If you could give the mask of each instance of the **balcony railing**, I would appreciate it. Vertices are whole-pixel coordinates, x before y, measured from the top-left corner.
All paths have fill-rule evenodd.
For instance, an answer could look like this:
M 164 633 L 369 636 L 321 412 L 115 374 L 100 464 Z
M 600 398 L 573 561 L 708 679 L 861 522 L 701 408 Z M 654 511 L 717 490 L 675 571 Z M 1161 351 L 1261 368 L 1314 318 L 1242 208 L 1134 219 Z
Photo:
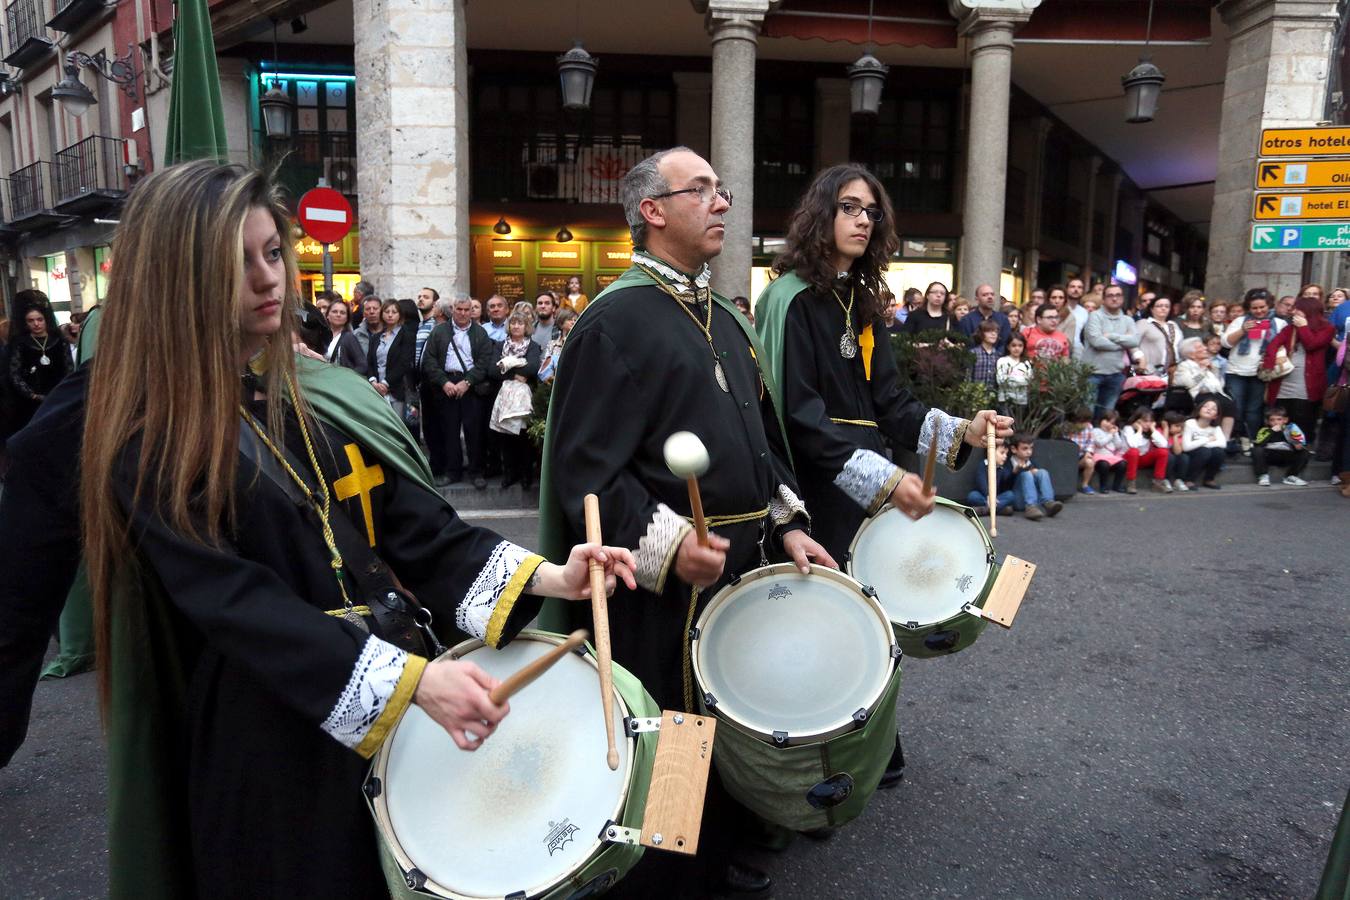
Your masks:
M 630 168 L 655 151 L 644 145 L 639 137 L 583 142 L 575 135 L 540 134 L 524 140 L 496 141 L 484 136 L 475 144 L 480 153 L 474 159 L 473 183 L 475 196 L 519 200 L 558 200 L 582 203 L 611 204 L 619 202 L 619 182 Z
M 357 175 L 355 139 L 353 135 L 343 132 L 296 132 L 288 144 L 274 148 L 273 154 L 283 154 L 277 177 L 294 200 L 316 185 L 319 178 L 326 178 L 329 186 L 349 197 L 355 207 L 357 191 Z
M 24 167 L 12 173 L 10 180 L 10 194 L 11 198 L 10 221 L 17 221 L 48 213 L 52 205 L 53 187 L 55 181 L 52 163 L 45 161 L 39 161 Z
M 5 8 L 6 40 L 5 48 L 6 52 L 5 61 L 12 65 L 22 67 L 45 55 L 52 45 L 45 32 L 43 6 L 40 0 L 16 0 Z
M 66 207 L 116 199 L 126 192 L 127 186 L 124 172 L 125 140 L 93 135 L 55 154 L 56 193 L 54 205 Z

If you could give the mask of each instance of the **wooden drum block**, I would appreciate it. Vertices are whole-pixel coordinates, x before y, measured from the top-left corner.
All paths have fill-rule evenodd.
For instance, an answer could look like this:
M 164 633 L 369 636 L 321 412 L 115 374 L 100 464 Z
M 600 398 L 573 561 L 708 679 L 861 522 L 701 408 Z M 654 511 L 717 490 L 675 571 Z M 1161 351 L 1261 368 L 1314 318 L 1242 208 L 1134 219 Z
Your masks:
M 711 761 L 716 721 L 711 717 L 665 710 L 662 716 L 659 738 L 640 840 L 643 846 L 692 856 L 696 853 Z
M 1036 568 L 1034 564 L 1012 556 L 1007 556 L 1003 563 L 989 595 L 983 606 L 983 613 L 986 618 L 1005 628 L 1010 628 L 1024 597 Z

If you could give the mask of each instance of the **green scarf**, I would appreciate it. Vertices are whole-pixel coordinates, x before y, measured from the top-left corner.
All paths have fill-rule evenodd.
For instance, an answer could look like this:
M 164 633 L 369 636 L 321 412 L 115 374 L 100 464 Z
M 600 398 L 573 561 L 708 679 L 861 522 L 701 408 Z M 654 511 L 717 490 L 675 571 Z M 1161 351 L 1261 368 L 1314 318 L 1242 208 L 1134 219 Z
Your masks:
M 547 421 L 543 446 L 539 496 L 539 552 L 551 561 L 561 563 L 565 560 L 572 544 L 562 505 L 553 488 L 551 466 L 555 437 L 554 420 L 551 415 Z M 736 307 L 722 295 L 709 291 L 713 301 L 732 315 L 750 344 L 781 429 L 786 434 L 776 379 L 764 366 L 765 352 L 754 329 Z M 589 303 L 574 328 L 580 327 L 592 310 L 620 301 L 614 295 L 626 288 L 655 285 L 660 277 L 634 264 Z M 566 632 L 563 601 L 547 601 L 540 615 L 540 627 Z
M 185 799 L 171 788 L 186 781 L 186 700 L 188 680 L 200 640 L 175 611 L 156 578 L 144 576 L 119 586 L 118 609 L 144 609 L 146 616 L 118 616 L 113 633 L 111 700 L 107 719 L 110 897 L 175 899 L 195 895 Z M 319 419 L 341 430 L 384 465 L 438 497 L 427 462 L 392 408 L 352 371 L 307 358 L 297 358 L 300 392 Z M 373 848 L 354 848 L 352 852 L 373 852 Z
M 761 293 L 755 305 L 756 327 L 767 354 L 766 363 L 776 383 L 782 385 L 784 372 L 784 338 L 787 313 L 792 301 L 810 286 L 794 272 L 787 272 L 774 279 Z

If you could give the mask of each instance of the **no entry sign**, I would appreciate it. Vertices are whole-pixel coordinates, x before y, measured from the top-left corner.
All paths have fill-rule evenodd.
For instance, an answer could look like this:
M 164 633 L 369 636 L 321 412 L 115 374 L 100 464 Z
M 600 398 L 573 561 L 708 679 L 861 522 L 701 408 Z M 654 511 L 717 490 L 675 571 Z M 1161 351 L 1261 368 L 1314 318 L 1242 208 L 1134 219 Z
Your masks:
M 298 215 L 299 223 L 307 235 L 320 243 L 335 244 L 342 240 L 350 231 L 354 223 L 354 216 L 351 206 L 342 194 L 330 188 L 314 188 L 304 194 L 299 202 Z

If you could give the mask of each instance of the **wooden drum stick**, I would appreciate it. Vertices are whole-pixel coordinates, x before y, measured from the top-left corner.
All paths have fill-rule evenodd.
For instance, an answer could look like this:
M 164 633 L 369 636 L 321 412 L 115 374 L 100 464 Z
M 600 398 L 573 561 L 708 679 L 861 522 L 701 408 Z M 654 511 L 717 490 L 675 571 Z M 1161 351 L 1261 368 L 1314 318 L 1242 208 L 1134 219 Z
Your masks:
M 590 563 L 591 597 L 602 705 L 607 742 L 607 763 L 612 772 L 618 769 L 619 759 L 616 747 L 613 714 L 612 659 L 607 606 L 607 597 L 603 565 L 592 559 Z M 584 511 L 587 543 L 603 544 L 598 496 L 594 494 L 587 494 L 584 499 Z
M 937 454 L 937 443 L 935 434 L 926 457 L 923 479 L 923 491 L 926 496 L 931 496 L 934 491 L 934 485 Z
M 691 474 L 686 479 L 694 527 L 696 532 L 698 543 L 704 547 L 709 546 L 708 534 L 697 477 Z
M 564 656 L 580 647 L 589 635 L 584 629 L 577 629 L 564 642 L 516 671 L 489 692 L 489 699 L 494 704 L 499 705 L 533 682 Z
M 996 511 L 997 507 L 997 473 L 996 450 L 996 424 L 991 420 L 988 425 L 987 434 L 988 498 L 989 502 L 990 532 L 991 537 L 997 537 Z

